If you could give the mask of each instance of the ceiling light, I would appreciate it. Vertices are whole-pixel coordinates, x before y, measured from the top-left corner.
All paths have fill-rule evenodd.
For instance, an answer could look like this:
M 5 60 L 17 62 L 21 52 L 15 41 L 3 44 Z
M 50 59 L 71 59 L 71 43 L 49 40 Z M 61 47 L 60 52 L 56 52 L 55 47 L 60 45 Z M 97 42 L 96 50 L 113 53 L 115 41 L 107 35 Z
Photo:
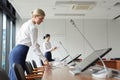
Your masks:
M 55 16 L 85 16 L 85 14 L 75 13 L 56 13 Z

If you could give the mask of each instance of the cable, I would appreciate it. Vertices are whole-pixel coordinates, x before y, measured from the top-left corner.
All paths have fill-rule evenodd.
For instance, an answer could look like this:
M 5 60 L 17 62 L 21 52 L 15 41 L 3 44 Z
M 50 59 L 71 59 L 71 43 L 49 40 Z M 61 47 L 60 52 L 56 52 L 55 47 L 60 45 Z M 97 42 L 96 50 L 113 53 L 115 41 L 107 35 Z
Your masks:
M 65 51 L 67 54 L 67 56 L 60 61 L 64 61 L 66 58 L 71 57 L 68 52 L 67 50 L 63 45 L 61 41 L 59 41 L 59 43 Z
M 86 37 L 84 35 L 79 29 L 76 25 L 73 19 L 71 19 L 70 22 L 78 31 L 80 34 L 80 36 L 81 34 L 84 39 L 84 41 L 85 39 L 87 43 L 92 50 L 95 51 L 94 47 L 93 47 Z M 105 70 L 107 71 L 107 68 L 105 64 L 101 58 L 102 57 L 98 56 L 99 59 L 102 63 Z

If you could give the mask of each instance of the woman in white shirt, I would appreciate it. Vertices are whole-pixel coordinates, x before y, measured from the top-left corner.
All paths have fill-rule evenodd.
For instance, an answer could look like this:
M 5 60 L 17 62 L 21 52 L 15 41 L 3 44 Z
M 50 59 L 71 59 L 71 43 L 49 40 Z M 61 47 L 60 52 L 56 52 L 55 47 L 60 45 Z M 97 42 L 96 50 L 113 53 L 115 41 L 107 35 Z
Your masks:
M 42 22 L 43 22 L 45 15 L 44 11 L 41 9 L 35 9 L 32 13 L 32 18 L 23 24 L 20 29 L 16 39 L 16 45 L 10 53 L 9 56 L 9 76 L 10 80 L 16 80 L 16 78 L 14 72 L 13 67 L 12 67 L 14 63 L 22 64 L 21 65 L 22 67 L 25 71 L 25 62 L 26 58 L 29 48 L 29 47 L 33 47 L 35 53 L 43 60 L 44 64 L 48 65 L 48 61 L 47 60 L 41 52 L 40 47 L 41 46 L 37 43 L 38 33 L 38 29 L 36 25 L 38 25 Z
M 54 61 L 54 59 L 52 59 L 52 54 L 50 53 L 58 48 L 56 46 L 54 47 L 51 46 L 50 38 L 50 34 L 47 34 L 43 37 L 44 41 L 43 46 L 45 54 L 45 56 L 49 62 L 52 61 Z

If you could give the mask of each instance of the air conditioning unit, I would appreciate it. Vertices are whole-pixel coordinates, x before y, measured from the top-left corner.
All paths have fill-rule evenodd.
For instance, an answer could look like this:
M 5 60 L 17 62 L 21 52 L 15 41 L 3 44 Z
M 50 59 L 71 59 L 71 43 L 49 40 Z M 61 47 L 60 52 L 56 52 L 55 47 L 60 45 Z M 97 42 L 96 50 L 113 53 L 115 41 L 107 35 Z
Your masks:
M 85 5 L 75 4 L 71 6 L 71 9 L 74 10 L 89 10 L 93 9 L 94 5 Z
M 55 5 L 58 6 L 67 6 L 71 7 L 72 10 L 86 10 L 93 9 L 95 7 L 96 3 L 95 1 L 56 1 Z

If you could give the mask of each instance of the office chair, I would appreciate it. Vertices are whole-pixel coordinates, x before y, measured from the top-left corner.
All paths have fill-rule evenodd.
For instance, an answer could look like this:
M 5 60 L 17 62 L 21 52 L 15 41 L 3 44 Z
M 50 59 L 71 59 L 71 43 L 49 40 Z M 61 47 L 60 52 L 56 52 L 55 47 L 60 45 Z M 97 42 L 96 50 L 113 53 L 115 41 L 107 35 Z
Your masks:
M 33 67 L 36 68 L 37 68 L 37 64 L 36 64 L 35 60 L 32 60 Z
M 31 66 L 30 62 L 26 61 L 25 64 L 26 68 L 24 69 L 26 69 L 26 73 L 29 74 L 33 74 L 32 70 L 33 72 L 32 64 Z
M 25 64 L 26 66 L 26 73 L 29 75 L 34 74 L 35 75 L 39 75 L 42 76 L 44 72 L 43 70 L 34 70 L 31 63 L 28 61 L 27 60 Z M 38 74 L 38 73 L 39 73 L 40 74 Z
M 4 70 L 0 68 L 0 80 L 9 80 L 9 78 L 7 74 Z
M 42 66 L 41 67 L 37 67 L 37 65 L 35 61 L 36 60 L 32 60 L 32 64 L 34 68 L 34 70 L 39 70 L 44 71 L 44 66 L 42 60 L 41 61 Z
M 17 80 L 28 80 L 41 79 L 42 76 L 27 75 L 25 76 L 24 70 L 23 69 L 21 65 L 16 63 L 14 63 L 13 66 L 14 70 Z M 4 79 L 3 78 L 3 80 L 4 80 Z
M 34 68 L 38 68 L 36 63 L 35 60 L 32 60 L 32 63 Z M 44 66 L 44 64 L 42 60 L 40 60 L 41 67 L 42 66 Z
M 42 60 L 40 60 L 42 66 L 44 66 L 44 64 Z

